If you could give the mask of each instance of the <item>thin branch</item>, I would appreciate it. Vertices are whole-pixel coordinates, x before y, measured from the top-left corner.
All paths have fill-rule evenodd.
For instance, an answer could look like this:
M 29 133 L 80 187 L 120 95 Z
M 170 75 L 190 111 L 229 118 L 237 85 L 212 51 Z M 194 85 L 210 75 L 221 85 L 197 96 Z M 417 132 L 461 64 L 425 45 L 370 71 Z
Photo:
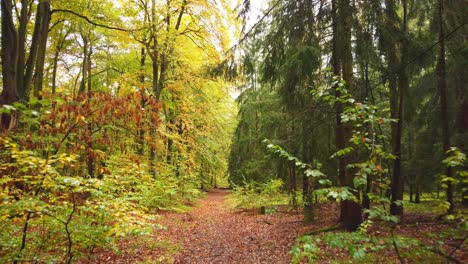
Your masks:
M 228 50 L 232 50 L 231 51 L 233 50 L 247 39 L 251 35 L 256 32 L 257 28 L 269 15 L 282 1 L 278 0 L 270 7 L 256 23 L 257 24 L 253 25 L 235 45 Z
M 68 13 L 83 19 L 87 21 L 89 23 L 95 26 L 104 28 L 114 30 L 125 32 L 132 32 L 141 30 L 143 29 L 139 29 L 133 30 L 117 27 L 107 25 L 95 22 L 86 16 L 78 13 L 74 11 L 65 9 L 54 9 L 53 11 L 52 9 L 52 14 L 57 12 Z

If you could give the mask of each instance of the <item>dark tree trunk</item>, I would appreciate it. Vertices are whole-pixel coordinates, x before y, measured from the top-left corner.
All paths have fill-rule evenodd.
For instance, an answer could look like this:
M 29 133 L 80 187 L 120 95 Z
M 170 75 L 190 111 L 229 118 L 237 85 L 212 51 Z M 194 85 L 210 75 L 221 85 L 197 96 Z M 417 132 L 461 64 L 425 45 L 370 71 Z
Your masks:
M 297 186 L 296 171 L 295 164 L 292 164 L 288 163 L 288 172 L 289 176 L 290 184 L 291 201 L 292 206 L 295 208 L 297 207 Z
M 371 188 L 372 182 L 371 175 L 368 175 L 366 181 L 366 188 L 363 194 L 362 205 L 362 207 L 366 209 L 370 209 L 370 202 L 369 193 L 371 192 Z
M 449 117 L 447 107 L 447 93 L 446 74 L 445 51 L 444 20 L 443 22 L 444 14 L 444 9 L 443 0 L 439 0 L 438 3 L 439 36 L 439 52 L 437 66 L 438 87 L 440 95 L 440 110 L 442 126 L 442 142 L 444 155 L 449 150 L 450 146 L 450 138 L 449 121 Z M 450 205 L 447 213 L 451 215 L 454 211 L 453 188 L 452 183 L 448 180 L 446 192 L 447 201 Z M 452 169 L 449 165 L 447 168 L 447 177 L 452 177 Z
M 388 65 L 390 98 L 390 106 L 391 118 L 397 120 L 397 122 L 392 124 L 391 136 L 393 149 L 393 153 L 396 157 L 393 164 L 391 187 L 391 198 L 390 213 L 393 215 L 401 215 L 403 212 L 403 207 L 396 204 L 396 201 L 401 200 L 403 192 L 402 188 L 401 169 L 401 151 L 402 117 L 402 91 L 403 87 L 399 86 L 397 74 L 402 74 L 396 71 L 401 67 L 401 62 L 397 55 L 397 45 L 400 39 L 392 35 L 399 32 L 398 21 L 398 16 L 396 12 L 395 2 L 391 0 L 386 0 L 385 5 L 385 22 L 387 26 L 386 33 L 383 34 L 383 42 L 386 48 L 386 56 Z
M 313 186 L 313 179 L 305 175 L 305 173 L 302 173 L 302 182 L 303 212 L 304 222 L 310 222 L 314 221 L 314 212 L 312 192 Z M 312 164 L 314 163 L 312 155 L 312 151 L 314 148 L 312 131 L 309 118 L 302 118 L 302 160 L 308 164 Z
M 45 37 L 47 42 L 48 26 L 48 21 L 44 21 L 50 19 L 50 14 L 46 14 L 44 2 L 41 1 L 37 8 L 36 18 L 30 47 L 29 56 L 25 65 L 23 66 L 25 70 L 21 71 L 18 64 L 18 72 L 21 72 L 25 71 L 21 79 L 18 83 L 19 90 L 18 88 L 20 98 L 25 99 L 29 97 L 30 88 L 31 88 L 33 74 L 36 66 L 37 66 L 38 54 L 39 49 L 41 45 L 41 38 Z M 22 53 L 26 54 L 25 50 L 19 49 L 19 58 L 26 57 Z M 47 32 L 45 36 L 40 35 L 44 32 L 43 28 L 47 22 L 47 27 L 45 30 Z M 44 45 L 44 53 L 46 48 L 46 42 Z M 49 18 L 44 17 L 49 15 Z M 20 36 L 22 35 L 20 32 Z M 20 26 L 21 29 L 21 23 Z
M 68 38 L 69 31 L 67 30 L 64 34 L 61 28 L 60 37 L 60 38 L 55 48 L 53 63 L 52 78 L 52 94 L 56 94 L 57 81 L 57 77 L 58 63 L 61 51 L 63 50 L 65 43 L 67 36 Z
M 409 184 L 409 201 L 412 202 L 413 202 L 413 184 Z
M 332 36 L 337 39 L 335 52 L 337 57 L 333 60 L 337 60 L 340 62 L 343 80 L 346 82 L 346 87 L 350 93 L 354 90 L 353 75 L 353 64 L 351 40 L 352 20 L 352 12 L 349 0 L 338 0 L 337 13 L 334 17 L 335 17 L 337 24 L 336 35 Z M 341 203 L 341 222 L 346 230 L 354 231 L 358 228 L 362 221 L 362 208 L 358 201 L 346 200 Z M 353 182 L 353 174 L 346 171 L 346 166 L 349 162 L 347 157 L 341 157 L 339 163 L 339 177 L 340 185 L 354 189 Z M 342 124 L 340 116 L 337 116 L 337 148 L 342 150 L 346 145 L 346 139 L 350 137 L 350 128 Z M 338 106 L 337 110 L 337 115 L 341 114 L 342 106 Z M 360 193 L 354 190 L 354 195 L 358 198 Z
M 304 173 L 303 175 L 303 191 L 302 189 L 303 197 L 303 216 L 304 222 L 310 222 L 314 221 L 314 216 L 313 199 L 311 190 L 312 188 L 312 182 L 310 177 L 307 177 Z
M 416 185 L 416 190 L 415 199 L 415 203 L 418 204 L 420 203 L 421 189 L 419 185 Z
M 13 20 L 13 6 L 11 0 L 1 0 L 1 7 L 1 48 L 3 88 L 0 98 L 0 105 L 10 105 L 19 100 L 18 91 L 17 93 L 16 77 L 18 46 L 18 38 L 16 29 Z M 3 114 L 1 117 L 1 129 L 10 129 L 11 125 L 14 121 L 11 115 Z
M 19 17 L 18 33 L 17 46 L 18 50 L 16 60 L 17 58 L 16 71 L 16 82 L 19 99 L 23 99 L 26 93 L 25 81 L 25 69 L 27 68 L 26 61 L 26 51 L 25 53 L 26 45 L 26 35 L 28 20 L 29 20 L 28 15 L 28 0 L 21 0 L 21 9 Z M 31 44 L 31 49 L 33 52 L 34 48 Z M 30 57 L 35 55 L 34 54 L 30 54 Z
M 83 57 L 82 66 L 81 70 L 82 76 L 80 84 L 79 93 L 83 93 L 86 91 L 87 77 L 88 79 L 87 73 L 88 75 L 88 60 L 89 56 L 88 51 L 89 42 L 88 38 L 83 35 L 83 33 L 82 32 L 83 48 Z
M 141 86 L 140 89 L 140 93 L 141 99 L 140 103 L 142 108 L 146 108 L 146 103 L 145 86 L 144 88 L 145 82 L 145 75 L 144 70 L 146 62 L 146 51 L 145 47 L 141 48 L 140 68 L 141 74 L 140 72 L 139 81 Z M 137 142 L 138 146 L 138 154 L 143 155 L 145 151 L 145 132 L 144 128 L 145 124 L 143 120 L 138 129 L 138 138 Z
M 406 39 L 408 31 L 408 21 L 407 0 L 403 0 L 403 36 L 400 37 L 401 57 L 400 70 L 398 74 L 399 88 L 397 97 L 396 108 L 396 117 L 399 122 L 395 124 L 395 128 L 393 142 L 393 153 L 396 157 L 396 158 L 393 164 L 393 170 L 391 190 L 392 192 L 392 202 L 390 205 L 390 214 L 395 215 L 403 215 L 403 206 L 395 202 L 403 200 L 403 184 L 404 182 L 401 171 L 401 160 L 402 156 L 401 149 L 401 141 L 403 126 L 403 101 L 404 91 L 408 90 L 408 79 L 406 71 L 406 67 L 403 67 L 406 63 L 408 55 L 407 49 L 408 45 Z M 393 9 L 391 13 L 395 13 Z M 392 15 L 396 17 L 396 14 Z

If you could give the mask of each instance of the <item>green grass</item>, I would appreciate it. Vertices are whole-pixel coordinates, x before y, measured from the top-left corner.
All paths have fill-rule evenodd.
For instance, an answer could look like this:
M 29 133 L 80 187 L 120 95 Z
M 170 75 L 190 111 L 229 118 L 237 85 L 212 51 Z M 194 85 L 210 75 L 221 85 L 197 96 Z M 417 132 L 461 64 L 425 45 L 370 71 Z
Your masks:
M 420 199 L 420 203 L 415 203 L 409 202 L 409 194 L 405 193 L 403 199 L 406 203 L 404 205 L 404 209 L 406 213 L 424 214 L 441 215 L 445 214 L 446 210 L 442 205 L 445 201 L 445 192 L 441 191 L 438 199 L 437 197 L 437 193 L 433 192 L 434 193 L 422 193 Z M 458 214 L 468 215 L 468 208 L 466 208 L 457 204 L 456 207 Z M 457 203 L 460 199 L 455 198 Z

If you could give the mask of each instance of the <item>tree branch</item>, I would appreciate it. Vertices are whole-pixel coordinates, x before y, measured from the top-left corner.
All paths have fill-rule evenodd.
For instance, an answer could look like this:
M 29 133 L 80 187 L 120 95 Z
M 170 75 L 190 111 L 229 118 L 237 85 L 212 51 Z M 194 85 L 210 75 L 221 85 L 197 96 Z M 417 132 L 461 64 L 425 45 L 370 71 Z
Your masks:
M 52 9 L 52 14 L 57 12 L 68 13 L 83 19 L 87 21 L 89 23 L 95 26 L 104 28 L 114 30 L 125 32 L 131 32 L 141 30 L 139 29 L 137 30 L 133 30 L 116 27 L 103 24 L 102 24 L 95 22 L 86 16 L 78 13 L 74 11 L 65 9 L 54 9 L 53 11 Z

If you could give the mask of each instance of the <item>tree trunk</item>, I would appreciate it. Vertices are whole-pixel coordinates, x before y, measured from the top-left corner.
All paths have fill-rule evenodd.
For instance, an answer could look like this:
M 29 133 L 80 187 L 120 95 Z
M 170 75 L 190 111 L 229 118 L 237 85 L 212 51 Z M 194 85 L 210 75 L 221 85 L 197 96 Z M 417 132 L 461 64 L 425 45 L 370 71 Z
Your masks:
M 94 174 L 95 170 L 95 162 L 94 158 L 92 154 L 93 143 L 92 138 L 93 137 L 92 124 L 90 121 L 89 124 L 87 126 L 89 137 L 87 141 L 86 149 L 87 163 L 87 169 L 88 177 L 93 178 L 96 176 Z
M 66 39 L 70 31 L 66 31 L 66 32 L 62 34 L 62 30 L 61 28 L 60 37 L 60 38 L 55 48 L 53 63 L 52 78 L 52 94 L 56 94 L 57 80 L 57 74 L 59 57 L 62 50 L 65 44 Z
M 393 215 L 403 215 L 403 206 L 396 203 L 397 201 L 401 201 L 403 198 L 403 181 L 401 173 L 401 160 L 402 156 L 401 149 L 401 143 L 403 119 L 403 94 L 406 88 L 408 90 L 408 81 L 405 68 L 402 67 L 405 63 L 407 55 L 407 43 L 403 40 L 406 36 L 407 32 L 407 4 L 405 0 L 403 2 L 403 32 L 404 36 L 399 38 L 399 42 L 401 47 L 401 59 L 399 63 L 396 54 L 396 46 L 393 44 L 388 44 L 392 47 L 388 52 L 393 52 L 392 54 L 388 53 L 388 55 L 395 64 L 389 67 L 393 76 L 398 67 L 399 68 L 398 77 L 398 89 L 395 87 L 391 87 L 391 98 L 391 112 L 392 118 L 397 119 L 397 123 L 393 124 L 392 131 L 393 149 L 393 153 L 396 157 L 393 164 L 393 170 L 391 186 L 391 198 L 390 213 Z M 394 4 L 387 1 L 387 12 L 389 20 L 390 28 L 396 30 L 398 22 Z M 394 81 L 395 81 L 393 77 L 389 77 Z
M 50 3 L 47 1 L 40 1 L 38 7 L 37 15 L 37 19 L 41 19 L 39 32 L 38 49 L 35 69 L 34 80 L 34 97 L 41 99 L 42 97 L 42 92 L 44 73 L 44 67 L 46 54 L 49 26 L 51 15 Z M 36 24 L 38 22 L 36 19 Z
M 415 199 L 415 203 L 418 204 L 420 203 L 421 190 L 419 185 L 416 185 L 416 190 Z
M 349 0 L 338 0 L 338 6 L 332 0 L 332 9 L 336 10 L 332 13 L 336 20 L 332 23 L 337 25 L 333 38 L 334 38 L 335 53 L 334 64 L 340 63 L 343 79 L 346 83 L 346 87 L 350 93 L 353 91 L 353 64 L 351 40 L 352 19 L 352 12 Z M 350 200 L 341 202 L 341 214 L 340 219 L 343 226 L 346 230 L 354 231 L 358 228 L 362 221 L 362 209 L 360 203 Z M 337 144 L 337 149 L 343 149 L 346 145 L 346 140 L 350 135 L 350 128 L 342 124 L 340 115 L 343 109 L 342 105 L 338 104 L 337 109 L 337 126 L 336 130 Z M 346 166 L 349 162 L 346 157 L 341 157 L 339 161 L 339 177 L 340 185 L 354 189 L 353 182 L 353 174 L 346 171 Z M 354 195 L 358 198 L 360 193 L 353 191 Z M 341 94 L 338 92 L 338 96 Z
M 304 222 L 310 222 L 314 221 L 314 213 L 312 192 L 313 184 L 313 179 L 305 175 L 305 173 L 302 173 L 302 181 L 303 212 L 303 216 Z M 312 121 L 307 118 L 302 118 L 302 160 L 310 165 L 314 163 L 311 153 L 314 148 L 312 132 L 311 125 L 310 125 Z
M 91 59 L 93 51 L 93 48 L 91 44 L 89 44 L 89 50 L 88 54 L 86 72 L 87 70 L 87 80 L 86 78 L 87 84 L 87 90 L 89 97 L 91 97 L 92 89 L 92 64 Z
M 413 189 L 413 185 L 411 182 L 409 185 L 409 201 L 412 202 L 413 202 L 413 196 L 414 192 Z
M 312 185 L 311 178 L 306 176 L 307 175 L 303 174 L 303 191 L 302 189 L 303 197 L 303 221 L 306 222 L 310 222 L 314 221 L 314 213 L 312 191 L 311 193 Z
M 88 67 L 87 69 L 88 61 L 88 57 L 89 59 L 88 52 L 88 47 L 89 43 L 88 38 L 83 35 L 83 33 L 82 32 L 83 48 L 83 57 L 82 66 L 81 70 L 82 76 L 80 84 L 79 93 L 84 93 L 86 90 L 86 83 L 88 76 L 87 77 L 88 71 Z
M 443 151 L 444 155 L 450 149 L 450 144 L 449 117 L 447 107 L 447 92 L 446 75 L 445 52 L 445 48 L 444 23 L 443 19 L 444 15 L 444 9 L 443 0 L 439 0 L 438 3 L 439 36 L 439 53 L 438 57 L 437 66 L 438 87 L 440 95 L 440 110 L 442 126 L 442 139 Z M 448 180 L 446 192 L 447 201 L 450 205 L 447 213 L 451 215 L 454 211 L 453 188 L 452 183 Z M 449 166 L 447 166 L 447 177 L 450 178 L 452 177 L 452 168 Z
M 17 90 L 16 76 L 18 47 L 18 38 L 16 29 L 13 20 L 13 9 L 12 0 L 1 0 L 1 7 L 1 54 L 3 89 L 0 98 L 0 105 L 10 105 L 19 100 L 19 96 Z M 12 115 L 6 114 L 1 114 L 1 125 L 0 129 L 10 129 L 13 120 Z
M 146 51 L 145 47 L 141 48 L 140 68 L 141 74 L 140 72 L 139 78 L 140 86 L 141 84 L 140 91 L 141 100 L 140 103 L 142 108 L 145 108 L 146 104 L 145 86 L 145 75 L 144 70 L 146 62 Z M 138 147 L 138 154 L 143 155 L 145 151 L 145 132 L 144 128 L 145 124 L 143 120 L 139 125 L 138 132 L 138 137 L 137 141 Z
M 297 206 L 297 182 L 296 175 L 295 164 L 292 164 L 288 162 L 287 165 L 290 183 L 291 204 L 295 209 Z
M 26 93 L 25 86 L 25 78 L 26 58 L 26 38 L 28 19 L 29 21 L 28 14 L 28 0 L 21 0 L 21 9 L 19 17 L 18 36 L 17 43 L 18 47 L 17 55 L 16 60 L 17 58 L 16 71 L 16 79 L 18 95 L 20 99 L 23 99 Z M 31 50 L 35 49 L 31 44 Z M 35 54 L 30 54 L 30 57 Z

